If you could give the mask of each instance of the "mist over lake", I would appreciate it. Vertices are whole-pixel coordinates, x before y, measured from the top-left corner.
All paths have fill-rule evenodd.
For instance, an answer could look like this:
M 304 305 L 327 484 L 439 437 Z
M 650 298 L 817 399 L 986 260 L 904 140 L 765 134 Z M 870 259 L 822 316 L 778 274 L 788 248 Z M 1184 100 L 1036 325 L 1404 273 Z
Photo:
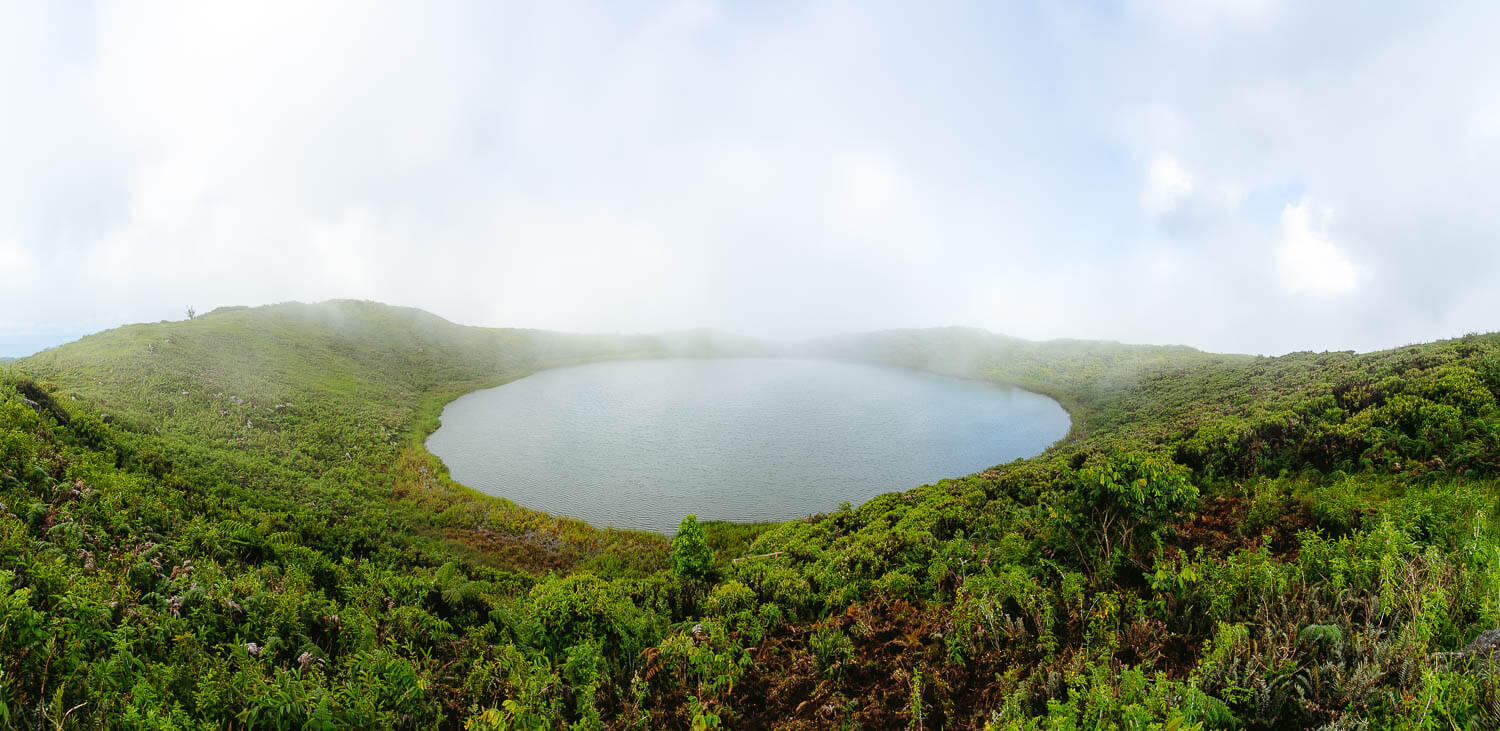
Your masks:
M 1053 399 L 1017 388 L 872 365 L 794 358 L 620 360 L 548 370 L 502 386 L 467 394 L 445 407 L 440 428 L 428 438 L 427 449 L 447 463 L 454 480 L 531 508 L 582 519 L 596 525 L 673 532 L 682 515 L 695 512 L 703 520 L 778 521 L 836 510 L 845 500 L 856 505 L 879 494 L 976 472 L 1000 463 L 1037 454 L 1066 434 L 1071 421 Z

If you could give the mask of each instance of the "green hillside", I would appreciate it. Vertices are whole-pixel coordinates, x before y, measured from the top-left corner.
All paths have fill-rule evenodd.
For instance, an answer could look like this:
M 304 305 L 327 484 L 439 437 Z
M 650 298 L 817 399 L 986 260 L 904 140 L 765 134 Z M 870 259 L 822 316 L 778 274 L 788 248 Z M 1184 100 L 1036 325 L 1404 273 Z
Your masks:
M 1019 386 L 1054 397 L 1066 406 L 1075 421 L 1070 438 L 1077 439 L 1102 427 L 1121 424 L 1120 403 L 1141 381 L 1165 374 L 1175 374 L 1192 367 L 1241 364 L 1254 360 L 1251 356 L 1211 354 L 1183 346 L 1141 346 L 1098 341 L 1068 340 L 1033 342 L 976 329 L 956 327 L 912 330 L 897 330 L 829 338 L 805 344 L 802 352 L 819 356 L 876 362 L 963 377 L 981 378 Z
M 659 336 L 595 336 L 461 327 L 422 312 L 355 301 L 218 310 L 190 321 L 120 327 L 0 369 L 0 718 L 11 726 L 621 728 L 1074 728 L 1493 727 L 1500 722 L 1500 679 L 1471 641 L 1500 624 L 1500 484 L 1500 335 L 1476 336 L 1376 353 L 1300 353 L 1278 358 L 1210 355 L 1186 348 L 1066 341 L 1031 343 L 962 328 L 878 333 L 807 343 L 802 350 L 1013 383 L 1056 396 L 1075 416 L 1074 434 L 1043 455 L 787 524 L 743 526 L 686 522 L 676 539 L 604 529 L 531 511 L 456 486 L 421 445 L 446 400 L 547 367 L 602 358 L 768 354 L 766 345 L 704 332 Z
M 764 345 L 704 332 L 651 336 L 596 336 L 459 326 L 419 310 L 352 301 L 335 301 L 314 305 L 291 303 L 259 308 L 223 308 L 189 321 L 133 325 L 102 333 L 26 358 L 21 368 L 126 429 L 153 435 L 171 460 L 235 489 L 234 500 L 259 509 L 290 512 L 313 527 L 339 521 L 360 524 L 374 543 L 397 527 L 484 549 L 473 558 L 500 566 L 514 561 L 528 567 L 561 567 L 608 552 L 637 562 L 657 553 L 654 537 L 595 531 L 578 521 L 563 520 L 478 496 L 447 481 L 445 470 L 420 447 L 444 403 L 462 393 L 519 378 L 542 368 L 597 359 L 759 352 Z

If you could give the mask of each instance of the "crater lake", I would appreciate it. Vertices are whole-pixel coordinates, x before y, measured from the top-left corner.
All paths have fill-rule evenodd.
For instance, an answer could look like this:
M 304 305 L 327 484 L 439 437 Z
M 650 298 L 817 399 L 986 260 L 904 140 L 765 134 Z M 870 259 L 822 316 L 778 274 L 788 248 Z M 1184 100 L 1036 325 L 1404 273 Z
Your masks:
M 1066 412 L 1051 398 L 1016 388 L 877 365 L 802 358 L 686 358 L 603 362 L 545 370 L 501 386 L 464 395 L 444 408 L 441 427 L 427 439 L 428 450 L 443 460 L 455 481 L 532 508 L 601 525 L 672 533 L 684 514 L 695 513 L 700 520 L 781 521 L 837 510 L 843 502 L 859 504 L 879 494 L 975 473 L 1000 463 L 1036 455 L 1067 434 L 1071 423 Z

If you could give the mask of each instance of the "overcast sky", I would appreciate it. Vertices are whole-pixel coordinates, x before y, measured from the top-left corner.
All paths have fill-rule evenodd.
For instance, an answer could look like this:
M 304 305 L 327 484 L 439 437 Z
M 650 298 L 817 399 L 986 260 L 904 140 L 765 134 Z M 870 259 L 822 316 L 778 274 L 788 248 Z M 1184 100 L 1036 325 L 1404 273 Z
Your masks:
M 707 326 L 761 336 L 800 337 L 843 331 L 962 324 L 1030 338 L 1087 337 L 1271 354 L 1303 349 L 1374 349 L 1500 327 L 1500 4 L 1245 0 L 1146 0 L 1122 2 L 626 2 L 66 3 L 0 2 L 0 355 L 20 355 L 124 322 L 181 318 L 184 308 L 352 297 L 420 307 L 464 324 L 598 331 L 647 331 Z

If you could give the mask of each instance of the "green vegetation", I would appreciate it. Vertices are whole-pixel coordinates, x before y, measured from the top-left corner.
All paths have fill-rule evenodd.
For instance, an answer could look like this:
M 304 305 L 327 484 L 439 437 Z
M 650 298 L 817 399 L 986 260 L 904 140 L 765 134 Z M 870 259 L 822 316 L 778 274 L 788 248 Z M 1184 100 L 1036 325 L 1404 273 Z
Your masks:
M 1065 406 L 1073 418 L 1072 439 L 1126 423 L 1140 423 L 1123 412 L 1124 402 L 1142 380 L 1181 372 L 1186 368 L 1205 365 L 1230 366 L 1253 361 L 1251 356 L 1207 354 L 1184 346 L 1143 346 L 1094 341 L 1064 340 L 1033 342 L 970 328 L 955 327 L 913 330 L 897 330 L 824 339 L 807 344 L 802 350 L 813 355 L 875 362 L 962 377 L 979 378 L 1015 385 L 1051 396 Z
M 959 329 L 886 333 L 813 343 L 816 352 L 1020 384 L 1058 397 L 1075 416 L 1074 433 L 1043 455 L 787 524 L 736 525 L 685 519 L 677 537 L 597 529 L 477 494 L 453 483 L 421 444 L 447 399 L 547 367 L 600 358 L 765 352 L 758 345 L 699 333 L 668 337 L 583 336 L 460 327 L 418 311 L 341 302 L 215 311 L 188 321 L 123 327 L 21 360 L 0 374 L 0 725 L 145 727 L 790 728 L 1229 728 L 1336 727 L 1491 728 L 1500 723 L 1500 679 L 1480 634 L 1500 626 L 1500 335 L 1477 336 L 1377 353 L 1300 353 L 1278 358 L 1207 355 L 1194 350 L 1077 342 L 1030 343 Z

